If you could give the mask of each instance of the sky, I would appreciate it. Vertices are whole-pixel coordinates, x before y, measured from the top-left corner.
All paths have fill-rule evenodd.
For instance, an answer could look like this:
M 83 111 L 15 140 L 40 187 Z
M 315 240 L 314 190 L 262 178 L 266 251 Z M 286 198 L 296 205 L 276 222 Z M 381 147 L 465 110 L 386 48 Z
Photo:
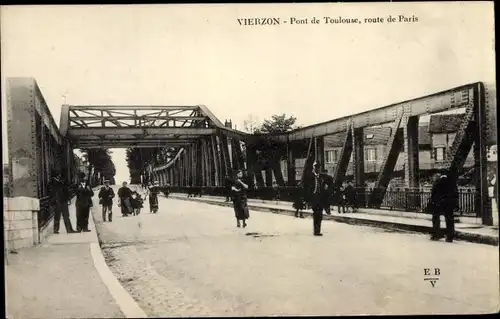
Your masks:
M 244 120 L 250 117 L 262 120 L 281 113 L 297 117 L 297 125 L 308 125 L 356 113 L 477 81 L 495 82 L 493 3 L 439 3 L 318 4 L 200 5 L 52 6 L 1 6 L 1 21 L 2 117 L 5 124 L 5 77 L 35 77 L 55 120 L 59 123 L 61 104 L 140 105 L 206 105 L 220 120 L 231 119 L 237 129 L 243 129 Z M 418 16 L 418 23 L 344 24 L 310 24 L 312 16 L 323 20 L 323 16 L 361 18 L 396 16 Z M 308 18 L 308 24 L 299 25 L 283 24 L 277 25 L 241 26 L 237 18 L 274 17 L 289 21 L 291 17 Z M 113 151 L 113 159 L 117 168 L 117 180 L 129 179 L 123 149 Z M 6 132 L 4 128 L 3 137 L 5 163 Z

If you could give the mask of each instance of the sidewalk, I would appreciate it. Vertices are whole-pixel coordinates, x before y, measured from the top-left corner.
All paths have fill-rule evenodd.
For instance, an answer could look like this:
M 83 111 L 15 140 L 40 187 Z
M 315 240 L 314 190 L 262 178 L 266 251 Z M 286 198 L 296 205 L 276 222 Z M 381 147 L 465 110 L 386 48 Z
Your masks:
M 372 209 L 361 209 L 356 213 L 339 214 L 336 205 L 332 211 L 332 215 L 324 215 L 324 220 L 334 220 L 338 222 L 384 228 L 388 228 L 425 233 L 430 233 L 432 229 L 431 216 L 426 214 L 384 210 Z M 460 222 L 455 224 L 456 239 L 477 243 L 495 245 L 499 245 L 499 233 L 498 226 L 484 226 L 480 224 L 480 220 L 472 217 L 460 217 Z M 248 207 L 252 210 L 262 211 L 294 216 L 295 211 L 290 202 L 276 201 L 268 201 L 253 199 L 248 199 Z M 189 198 L 184 194 L 170 194 L 169 197 L 182 200 L 198 201 L 205 203 L 223 206 L 232 206 L 232 202 L 226 202 L 224 197 L 208 196 Z M 312 215 L 312 210 L 303 210 L 304 215 Z M 444 227 L 444 218 L 442 217 L 442 227 Z
M 91 212 L 89 220 L 89 226 L 90 232 L 67 234 L 62 220 L 59 234 L 51 234 L 38 246 L 18 250 L 16 254 L 8 253 L 5 267 L 6 285 L 6 310 L 7 318 L 110 318 L 139 317 L 142 313 L 138 311 L 131 315 L 130 308 L 137 304 L 132 300 L 132 305 L 124 306 L 122 302 L 130 302 L 126 296 L 119 296 L 120 292 L 116 286 L 118 282 L 106 265 L 100 250 L 93 217 Z M 69 209 L 72 225 L 76 229 L 76 212 L 75 214 L 74 198 Z M 94 197 L 94 210 L 99 208 Z

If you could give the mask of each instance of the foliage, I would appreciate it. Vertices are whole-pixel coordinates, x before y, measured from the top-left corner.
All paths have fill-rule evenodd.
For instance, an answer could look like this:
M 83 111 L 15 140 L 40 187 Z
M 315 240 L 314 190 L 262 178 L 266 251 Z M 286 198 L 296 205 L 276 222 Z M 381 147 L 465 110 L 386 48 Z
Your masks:
M 81 151 L 83 152 L 82 156 L 84 160 L 88 162 L 89 166 L 89 171 L 93 175 L 91 176 L 92 184 L 94 184 L 97 182 L 101 182 L 103 181 L 97 181 L 99 173 L 102 179 L 107 179 L 114 183 L 114 178 L 116 174 L 116 169 L 114 164 L 111 158 L 111 151 L 108 149 L 85 149 Z
M 268 134 L 272 134 L 288 132 L 296 128 L 295 123 L 297 119 L 296 117 L 292 116 L 287 117 L 285 113 L 280 115 L 274 115 L 269 119 L 264 120 L 261 126 L 256 129 L 253 133 L 263 134 L 261 133 Z

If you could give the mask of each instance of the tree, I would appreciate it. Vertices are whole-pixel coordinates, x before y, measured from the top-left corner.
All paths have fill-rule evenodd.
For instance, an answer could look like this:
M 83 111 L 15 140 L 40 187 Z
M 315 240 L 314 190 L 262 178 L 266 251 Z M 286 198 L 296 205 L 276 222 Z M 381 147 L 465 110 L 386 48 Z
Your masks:
M 108 149 L 86 149 L 82 150 L 82 157 L 88 162 L 89 166 L 89 179 L 92 185 L 100 182 L 104 179 L 114 180 L 114 177 L 116 173 L 116 170 L 111 158 L 111 151 Z M 97 177 L 100 176 L 101 180 L 99 182 Z
M 254 133 L 264 133 L 271 134 L 288 132 L 296 128 L 295 123 L 297 119 L 296 117 L 292 116 L 287 117 L 285 113 L 280 115 L 272 115 L 271 119 L 265 120 L 260 127 L 256 129 Z

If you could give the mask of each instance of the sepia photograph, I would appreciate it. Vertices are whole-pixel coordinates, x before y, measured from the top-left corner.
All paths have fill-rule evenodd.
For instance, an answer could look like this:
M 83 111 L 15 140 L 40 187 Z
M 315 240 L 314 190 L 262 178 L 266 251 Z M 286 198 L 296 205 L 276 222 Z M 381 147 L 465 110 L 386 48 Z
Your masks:
M 500 311 L 497 108 L 494 5 L 489 1 L 448 2 L 65 5 L 0 6 L 5 318 L 134 318 L 494 314 Z

